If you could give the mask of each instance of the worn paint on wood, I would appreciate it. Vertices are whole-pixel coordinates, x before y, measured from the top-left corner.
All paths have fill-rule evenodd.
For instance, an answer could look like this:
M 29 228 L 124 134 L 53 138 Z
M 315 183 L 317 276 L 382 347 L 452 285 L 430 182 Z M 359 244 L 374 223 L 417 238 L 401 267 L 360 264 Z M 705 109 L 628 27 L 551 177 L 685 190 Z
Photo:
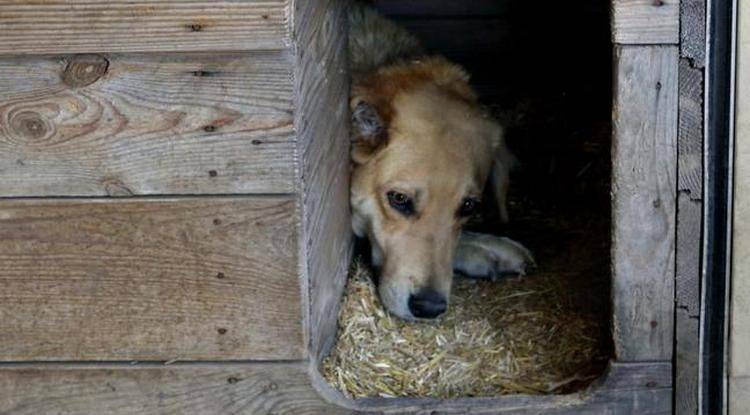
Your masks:
M 346 56 L 346 32 L 340 29 L 347 26 L 344 2 L 337 0 L 300 1 L 298 14 L 305 17 L 297 19 L 296 41 L 299 46 L 297 67 L 297 107 L 306 109 L 297 113 L 296 123 L 299 145 L 302 194 L 303 260 L 303 275 L 307 277 L 309 298 L 309 311 L 310 349 L 312 354 L 319 360 L 335 340 L 337 313 L 351 258 L 351 224 L 349 214 L 349 108 L 348 104 L 349 86 Z
M 680 0 L 612 0 L 612 24 L 613 42 L 621 44 L 679 44 L 679 32 L 680 24 L 679 20 L 680 12 Z
M 79 0 L 74 2 L 62 0 L 29 1 L 3 0 L 0 4 L 0 54 L 22 54 L 163 51 L 203 51 L 277 49 L 287 47 L 289 43 L 288 5 L 286 0 L 223 0 L 219 1 L 179 0 L 126 1 L 114 2 L 103 0 Z
M 702 163 L 703 147 L 703 71 L 692 67 L 687 59 L 681 57 L 679 65 L 679 116 L 678 139 L 678 160 L 679 166 L 678 187 L 680 191 L 686 192 L 691 199 L 698 200 L 702 199 L 703 167 Z
M 125 415 L 188 414 L 309 415 L 350 413 L 322 401 L 310 386 L 302 363 L 283 363 L 265 364 L 261 363 L 220 365 L 212 364 L 178 364 L 171 365 L 96 365 L 5 365 L 0 370 L 0 413 L 17 415 L 58 414 L 76 415 L 91 414 Z
M 300 296 L 296 267 L 295 201 L 282 197 L 250 197 L 246 198 L 81 200 L 77 199 L 3 200 L 0 208 L 0 361 L 123 360 L 160 360 L 291 359 L 303 357 Z
M 672 360 L 675 243 L 677 136 L 677 81 L 678 51 L 676 46 L 618 46 L 615 53 L 616 68 L 613 123 L 613 236 L 612 251 L 613 255 L 614 331 L 615 347 L 618 360 Z
M 0 196 L 49 196 L 250 193 L 291 193 L 294 189 L 294 139 L 292 105 L 292 61 L 286 52 L 255 52 L 249 53 L 188 54 L 78 55 L 55 57 L 0 58 Z

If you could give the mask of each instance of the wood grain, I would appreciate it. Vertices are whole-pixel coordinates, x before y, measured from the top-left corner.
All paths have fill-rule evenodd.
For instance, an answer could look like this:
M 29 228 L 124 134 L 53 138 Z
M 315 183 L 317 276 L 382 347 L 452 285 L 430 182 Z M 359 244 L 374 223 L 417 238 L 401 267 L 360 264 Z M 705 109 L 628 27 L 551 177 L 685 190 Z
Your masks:
M 613 42 L 621 44 L 678 44 L 680 35 L 680 23 L 679 19 L 680 13 L 680 0 L 612 0 L 612 30 Z
M 352 238 L 349 208 L 349 81 L 346 57 L 346 33 L 339 29 L 345 25 L 345 2 L 341 0 L 327 0 L 305 1 L 299 0 L 297 22 L 295 43 L 309 46 L 298 49 L 296 69 L 297 91 L 296 106 L 306 110 L 297 112 L 295 122 L 298 134 L 302 193 L 303 259 L 302 269 L 308 283 L 310 352 L 318 362 L 335 340 L 337 314 L 351 258 Z
M 21 364 L 0 366 L 0 413 L 36 415 L 40 413 L 89 414 L 93 413 L 120 414 L 177 414 L 186 413 L 209 414 L 324 414 L 387 413 L 410 414 L 452 413 L 493 414 L 605 414 L 671 414 L 671 366 L 668 361 L 643 363 L 613 364 L 604 378 L 587 391 L 577 394 L 557 396 L 539 396 L 517 395 L 494 398 L 472 398 L 449 400 L 404 398 L 330 402 L 323 399 L 310 384 L 304 363 L 193 364 L 155 365 L 62 365 L 58 364 L 36 365 Z
M 700 343 L 699 331 L 701 270 L 703 166 L 703 106 L 704 84 L 705 44 L 706 12 L 704 0 L 681 0 L 680 5 L 679 117 L 678 122 L 678 180 L 675 303 L 675 338 L 674 342 L 675 366 L 675 413 L 679 415 L 686 414 L 696 414 L 698 410 Z
M 680 52 L 681 56 L 689 59 L 693 67 L 699 68 L 703 68 L 705 64 L 706 40 L 706 0 L 680 0 Z
M 692 67 L 688 59 L 681 58 L 679 65 L 679 99 L 678 154 L 679 171 L 678 180 L 678 189 L 687 193 L 691 199 L 698 200 L 702 199 L 703 167 L 703 126 L 704 122 L 703 115 L 703 71 Z
M 61 0 L 2 0 L 0 4 L 0 54 L 23 54 L 162 51 L 166 52 L 236 50 L 281 49 L 289 45 L 287 0 L 223 0 L 219 1 L 191 0 L 114 1 L 100 0 L 79 0 L 74 2 Z
M 58 57 L 22 57 L 0 59 L 0 196 L 63 196 L 248 193 L 291 193 L 294 189 L 294 133 L 293 129 L 291 57 L 285 52 L 254 52 L 250 53 L 185 54 L 78 55 Z
M 58 414 L 74 415 L 93 414 L 124 415 L 200 414 L 297 415 L 341 414 L 350 412 L 333 406 L 320 399 L 310 386 L 302 363 L 251 363 L 245 364 L 211 365 L 205 364 L 141 365 L 130 367 L 126 365 L 11 365 L 0 368 L 0 413 L 19 415 Z
M 686 309 L 676 308 L 675 327 L 675 381 L 674 390 L 675 414 L 680 415 L 697 414 L 699 386 L 699 353 L 700 345 L 699 322 L 697 317 L 689 315 Z
M 613 321 L 616 355 L 619 360 L 672 360 L 674 306 L 676 188 L 677 148 L 677 77 L 678 55 L 676 46 L 618 46 L 615 51 L 615 74 L 613 121 L 613 240 L 612 244 L 613 268 L 614 317 Z
M 67 361 L 161 360 L 290 359 L 303 357 L 300 296 L 298 283 L 294 199 L 280 197 L 254 197 L 250 198 L 144 199 L 63 199 L 5 200 L 0 202 L 0 316 L 0 361 Z
M 589 389 L 582 392 L 568 395 L 549 395 L 545 396 L 513 395 L 494 398 L 469 398 L 449 400 L 410 398 L 384 399 L 371 398 L 355 401 L 357 410 L 362 411 L 370 410 L 378 413 L 393 414 L 469 413 L 474 414 L 540 414 L 573 415 L 588 414 L 592 415 L 609 414 L 671 414 L 672 390 L 671 362 L 639 362 L 637 363 L 613 363 L 603 378 L 595 382 Z

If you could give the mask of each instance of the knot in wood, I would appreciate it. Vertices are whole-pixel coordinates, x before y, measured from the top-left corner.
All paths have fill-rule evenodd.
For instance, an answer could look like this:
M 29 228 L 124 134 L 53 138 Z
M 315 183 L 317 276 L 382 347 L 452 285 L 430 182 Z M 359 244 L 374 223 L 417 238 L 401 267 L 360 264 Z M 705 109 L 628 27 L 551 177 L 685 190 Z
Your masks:
M 109 61 L 105 58 L 99 55 L 78 55 L 70 59 L 67 64 L 62 76 L 62 80 L 64 84 L 70 87 L 75 88 L 87 86 L 92 84 L 106 74 L 109 66 Z
M 52 127 L 46 119 L 39 113 L 32 111 L 23 111 L 13 115 L 9 121 L 9 125 L 14 135 L 22 139 L 33 141 L 40 141 L 48 137 Z

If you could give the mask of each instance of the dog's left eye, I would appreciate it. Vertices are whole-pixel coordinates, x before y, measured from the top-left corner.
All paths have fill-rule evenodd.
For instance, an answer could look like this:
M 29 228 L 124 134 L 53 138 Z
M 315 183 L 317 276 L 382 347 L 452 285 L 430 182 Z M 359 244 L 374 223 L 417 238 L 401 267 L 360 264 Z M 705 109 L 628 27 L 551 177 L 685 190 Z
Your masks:
M 475 212 L 478 205 L 479 205 L 479 200 L 472 198 L 467 198 L 463 200 L 458 212 L 459 217 L 464 217 L 471 216 Z
M 387 196 L 388 200 L 391 207 L 406 216 L 408 216 L 414 213 L 414 206 L 412 200 L 405 194 L 394 191 L 388 191 Z

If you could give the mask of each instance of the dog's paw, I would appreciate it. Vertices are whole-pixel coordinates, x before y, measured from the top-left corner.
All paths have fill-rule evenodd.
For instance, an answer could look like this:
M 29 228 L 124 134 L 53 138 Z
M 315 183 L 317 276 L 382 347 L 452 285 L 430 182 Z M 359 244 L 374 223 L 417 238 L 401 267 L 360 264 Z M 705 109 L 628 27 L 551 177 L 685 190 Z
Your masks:
M 459 273 L 471 278 L 496 279 L 508 276 L 523 276 L 537 268 L 533 256 L 529 250 L 519 243 L 508 238 L 470 232 L 464 232 L 461 236 L 454 261 L 454 270 Z

